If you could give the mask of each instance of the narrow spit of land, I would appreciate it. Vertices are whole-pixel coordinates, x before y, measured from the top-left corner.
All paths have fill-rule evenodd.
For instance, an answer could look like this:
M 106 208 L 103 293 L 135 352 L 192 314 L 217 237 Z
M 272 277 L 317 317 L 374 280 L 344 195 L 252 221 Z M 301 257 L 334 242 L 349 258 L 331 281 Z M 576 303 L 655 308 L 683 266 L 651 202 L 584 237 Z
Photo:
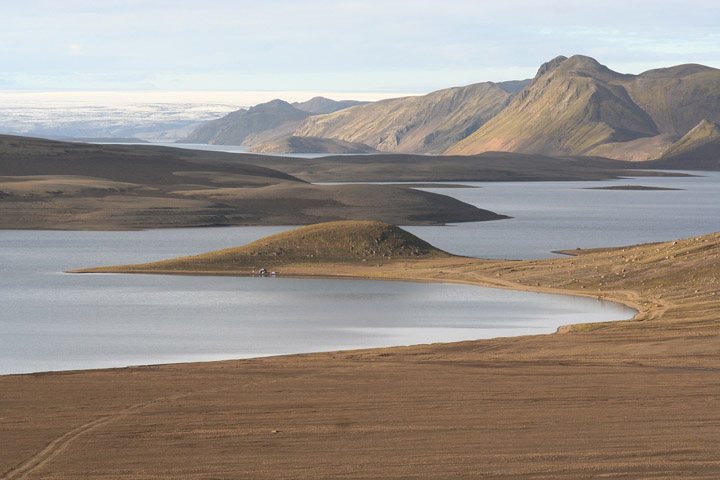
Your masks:
M 246 260 L 226 269 L 210 255 L 133 267 L 116 267 L 106 271 L 200 274 L 245 274 L 259 264 L 286 274 L 452 282 L 599 297 L 632 305 L 640 313 L 631 321 L 569 326 L 559 334 L 220 362 L 0 377 L 3 406 L 0 416 L 0 478 L 315 478 L 595 478 L 599 477 L 716 479 L 720 474 L 720 298 L 720 233 L 677 241 L 620 248 L 572 251 L 573 257 L 533 261 L 500 261 L 455 257 L 436 250 L 399 250 L 409 239 L 376 243 L 396 249 L 368 249 L 352 261 L 330 261 L 307 250 L 294 250 L 292 262 L 267 263 L 287 241 L 242 247 Z

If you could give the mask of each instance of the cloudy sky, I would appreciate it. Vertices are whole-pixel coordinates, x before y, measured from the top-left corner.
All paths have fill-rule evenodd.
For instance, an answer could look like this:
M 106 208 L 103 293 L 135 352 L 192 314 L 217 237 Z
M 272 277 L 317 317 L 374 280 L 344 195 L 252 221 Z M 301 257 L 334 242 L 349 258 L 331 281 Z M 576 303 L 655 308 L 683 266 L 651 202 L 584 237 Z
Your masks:
M 0 90 L 223 90 L 300 90 L 322 92 L 420 92 L 481 81 L 531 78 L 541 63 L 559 55 L 586 54 L 617 71 L 631 73 L 683 63 L 700 63 L 720 68 L 720 0 L 585 0 L 263 0 L 113 0 L 0 0 Z

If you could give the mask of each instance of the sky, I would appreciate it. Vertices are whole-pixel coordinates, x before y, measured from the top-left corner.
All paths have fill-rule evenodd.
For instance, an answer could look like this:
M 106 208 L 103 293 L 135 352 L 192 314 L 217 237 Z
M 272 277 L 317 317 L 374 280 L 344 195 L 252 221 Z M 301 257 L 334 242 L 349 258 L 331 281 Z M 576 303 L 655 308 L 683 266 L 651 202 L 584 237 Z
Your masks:
M 559 55 L 586 54 L 617 71 L 631 73 L 684 63 L 699 63 L 720 68 L 720 0 L 604 0 L 441 0 L 201 0 L 113 0 L 0 0 L 0 91 L 284 91 L 351 92 L 379 96 L 397 93 L 425 93 L 433 90 L 484 81 L 514 80 L 532 77 L 541 64 Z

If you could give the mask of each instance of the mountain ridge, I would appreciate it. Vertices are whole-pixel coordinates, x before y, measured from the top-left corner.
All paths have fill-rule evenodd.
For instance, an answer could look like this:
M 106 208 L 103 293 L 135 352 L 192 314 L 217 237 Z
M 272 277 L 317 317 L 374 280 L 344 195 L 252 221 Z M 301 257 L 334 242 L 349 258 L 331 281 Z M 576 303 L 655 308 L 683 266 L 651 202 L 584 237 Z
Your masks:
M 506 108 L 467 138 L 446 150 L 444 154 L 476 154 L 485 151 L 510 151 L 522 153 L 540 153 L 552 155 L 595 155 L 624 160 L 646 160 L 660 157 L 676 141 L 703 120 L 720 121 L 720 70 L 696 64 L 688 64 L 652 70 L 636 75 L 617 73 L 590 57 L 576 55 L 569 58 L 561 56 L 543 64 L 533 80 Z
M 363 143 L 380 151 L 390 152 L 441 153 L 449 146 L 472 132 L 502 109 L 514 95 L 491 81 L 460 87 L 456 87 L 435 91 L 426 95 L 383 100 L 326 115 L 312 117 L 302 121 L 293 135 L 331 138 L 344 141 Z
M 342 142 L 362 144 L 381 152 L 456 155 L 473 155 L 493 151 L 560 156 L 597 156 L 626 161 L 642 161 L 662 158 L 678 152 L 676 143 L 703 121 L 720 123 L 720 69 L 697 64 L 686 64 L 654 69 L 638 74 L 617 73 L 590 56 L 578 55 L 568 57 L 560 55 L 542 64 L 532 80 L 478 83 L 434 91 L 424 95 L 381 100 L 376 102 L 334 101 L 317 97 L 301 103 L 290 104 L 277 100 L 201 125 L 187 141 L 242 144 L 256 147 L 264 152 L 313 153 L 323 145 Z M 318 140 L 298 141 L 293 137 L 310 137 Z

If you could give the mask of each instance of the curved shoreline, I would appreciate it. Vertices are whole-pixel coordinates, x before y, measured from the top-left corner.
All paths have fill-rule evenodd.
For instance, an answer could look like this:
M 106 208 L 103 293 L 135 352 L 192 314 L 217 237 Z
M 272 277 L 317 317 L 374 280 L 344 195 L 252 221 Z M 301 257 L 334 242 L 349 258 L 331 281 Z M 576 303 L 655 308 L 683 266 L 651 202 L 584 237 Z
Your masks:
M 462 283 L 603 298 L 639 308 L 634 320 L 570 327 L 564 334 L 536 335 L 450 343 L 308 354 L 226 361 L 0 377 L 4 401 L 0 425 L 0 478 L 75 478 L 87 476 L 115 480 L 130 476 L 157 479 L 208 477 L 272 479 L 338 478 L 359 471 L 367 478 L 407 478 L 421 472 L 430 478 L 467 478 L 482 475 L 495 478 L 572 478 L 605 476 L 631 478 L 719 478 L 720 462 L 715 445 L 720 445 L 718 390 L 720 383 L 720 299 L 717 274 L 720 263 L 720 233 L 672 242 L 583 253 L 576 257 L 520 262 L 455 259 L 362 266 L 333 265 L 332 275 Z M 286 274 L 316 276 L 328 270 L 329 265 L 273 268 Z
M 371 267 L 375 275 L 360 268 L 354 273 L 351 265 L 327 265 L 315 272 L 301 271 L 300 267 L 296 273 L 287 273 L 283 271 L 266 277 L 291 279 L 389 281 L 393 282 L 456 285 L 549 295 L 566 295 L 610 302 L 618 308 L 600 313 L 604 308 L 600 303 L 578 304 L 575 318 L 587 318 L 587 322 L 562 322 L 550 315 L 545 316 L 546 320 L 531 328 L 536 323 L 528 323 L 529 327 L 525 329 L 497 331 L 489 330 L 485 331 L 484 323 L 468 328 L 479 329 L 484 331 L 467 332 L 465 336 L 457 334 L 448 336 L 414 335 L 406 338 L 401 335 L 392 342 L 379 341 L 354 342 L 358 346 L 342 347 L 343 352 L 381 348 L 390 348 L 443 343 L 463 342 L 496 338 L 507 338 L 531 335 L 548 335 L 569 330 L 577 323 L 590 323 L 605 324 L 611 322 L 632 321 L 638 312 L 631 302 L 616 302 L 611 299 L 598 298 L 594 295 L 555 289 L 533 288 L 509 283 L 504 285 L 489 279 L 426 278 L 417 276 L 402 275 L 394 276 L 383 275 L 383 268 Z M 204 362 L 212 362 L 250 358 L 261 358 L 337 351 L 342 343 L 335 342 L 325 347 L 308 349 L 300 345 L 284 350 L 273 349 L 272 353 L 264 353 L 236 355 L 209 355 L 210 358 L 196 358 L 180 355 L 174 355 L 175 359 L 168 358 L 151 361 L 139 359 L 110 366 L 105 365 L 97 367 L 70 366 L 71 370 L 89 370 L 170 364 L 182 364 Z M 249 271 L 238 270 L 221 272 L 214 271 L 168 270 L 137 271 L 115 268 L 105 273 L 102 268 L 92 269 L 95 275 L 109 275 L 123 274 L 226 277 L 256 278 L 260 276 Z M 522 298 L 510 297 L 514 300 L 505 300 L 509 308 L 516 302 L 534 302 L 533 297 Z M 498 326 L 503 323 L 502 312 L 497 312 L 491 317 Z M 563 305 L 563 299 L 555 300 L 537 300 L 541 302 L 555 302 Z M 347 270 L 342 274 L 326 273 L 336 271 L 338 267 Z M 63 273 L 88 273 L 81 270 L 71 270 Z M 14 374 L 29 374 L 43 372 L 37 371 L 18 372 Z M 244 349 L 241 342 L 238 346 L 238 353 L 242 353 Z M 404 328 L 414 329 L 411 320 Z M 470 265 L 478 259 L 466 258 Z M 465 258 L 452 258 L 454 264 Z M 487 294 L 479 293 L 481 303 Z M 633 311 L 622 310 L 621 305 Z M 445 328 L 440 325 L 434 325 L 435 328 Z M 51 370 L 57 372 L 67 368 Z
M 617 322 L 635 321 L 636 317 L 643 313 L 647 313 L 647 308 L 637 301 L 615 295 L 610 292 L 603 293 L 595 292 L 583 292 L 575 290 L 526 285 L 479 276 L 474 280 L 466 278 L 441 278 L 404 275 L 390 276 L 381 271 L 369 273 L 367 267 L 355 267 L 344 264 L 330 264 L 320 267 L 306 267 L 294 265 L 289 267 L 291 271 L 280 271 L 268 276 L 279 278 L 381 280 L 386 281 L 437 283 L 457 284 L 470 285 L 479 287 L 581 297 L 613 302 L 627 307 L 636 311 L 632 319 L 617 320 Z M 154 275 L 193 276 L 242 277 L 259 277 L 254 271 L 176 270 L 164 270 L 160 269 L 143 271 L 116 267 L 95 267 L 97 268 L 70 270 L 63 272 L 70 274 L 131 274 Z M 455 257 L 454 261 L 464 258 L 469 259 L 468 266 L 478 261 L 499 264 L 507 263 L 514 264 L 518 261 L 498 261 L 468 257 Z M 339 269 L 350 270 L 342 274 L 327 273 L 325 270 Z M 571 327 L 575 324 L 558 327 Z M 417 261 L 418 265 L 424 261 Z

